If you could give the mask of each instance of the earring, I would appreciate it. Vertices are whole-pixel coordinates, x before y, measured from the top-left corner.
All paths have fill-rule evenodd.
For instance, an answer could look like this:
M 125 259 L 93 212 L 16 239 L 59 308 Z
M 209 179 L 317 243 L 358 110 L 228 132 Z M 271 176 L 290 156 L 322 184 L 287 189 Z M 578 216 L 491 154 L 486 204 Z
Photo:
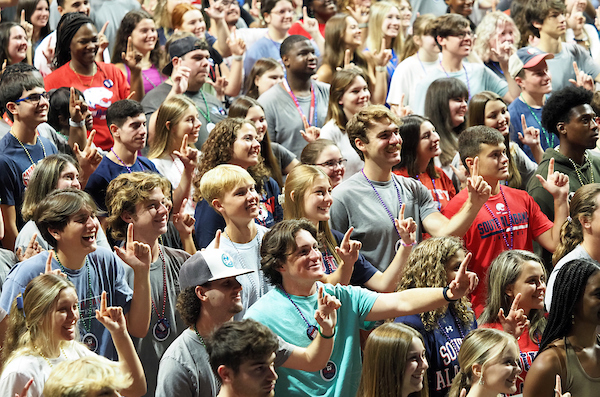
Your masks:
M 485 384 L 484 379 L 483 381 L 483 377 L 480 377 L 479 380 L 478 384 L 482 386 Z
M 573 313 L 572 315 L 572 320 L 571 321 L 573 326 L 575 323 L 575 318 Z

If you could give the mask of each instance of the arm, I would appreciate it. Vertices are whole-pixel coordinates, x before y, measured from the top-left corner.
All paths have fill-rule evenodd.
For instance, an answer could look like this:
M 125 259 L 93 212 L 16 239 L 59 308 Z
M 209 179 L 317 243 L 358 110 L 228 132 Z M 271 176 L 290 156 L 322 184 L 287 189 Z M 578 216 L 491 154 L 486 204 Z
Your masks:
M 234 97 L 239 95 L 242 87 L 243 76 L 243 56 L 246 50 L 246 45 L 242 38 L 237 38 L 235 27 L 232 30 L 231 35 L 226 42 L 232 56 L 232 61 L 228 76 L 226 76 L 229 83 L 225 88 L 224 94 L 229 96 Z
M 184 213 L 188 198 L 185 198 L 182 203 L 181 207 L 178 213 L 173 214 L 173 223 L 175 227 L 179 233 L 182 243 L 183 249 L 191 255 L 195 254 L 197 252 L 193 238 L 193 232 L 194 228 L 195 220 L 191 215 Z
M 216 40 L 213 46 L 224 58 L 232 55 L 229 47 L 226 43 L 229 38 L 230 34 L 229 28 L 224 19 L 225 15 L 221 1 L 216 3 L 212 0 L 209 0 L 210 7 L 204 9 L 206 13 L 212 21 L 210 25 L 215 26 L 216 34 Z
M 563 349 L 550 348 L 538 354 L 528 372 L 523 391 L 523 397 L 554 397 L 555 378 L 558 373 L 562 379 L 566 379 L 566 374 L 562 370 L 565 359 Z
M 96 62 L 104 62 L 104 58 L 103 55 L 106 48 L 108 47 L 109 43 L 107 36 L 106 37 L 105 32 L 109 22 L 108 21 L 104 23 L 104 24 L 100 31 L 98 33 L 98 45 L 99 47 L 95 59 Z
M 131 99 L 141 102 L 145 94 L 142 74 L 142 70 L 140 65 L 142 60 L 142 54 L 135 50 L 132 43 L 132 38 L 130 35 L 127 42 L 127 50 L 121 54 L 122 59 L 124 64 L 128 66 L 131 72 L 131 83 L 130 85 Z
M 173 69 L 169 81 L 172 87 L 165 100 L 175 95 L 183 94 L 187 91 L 188 81 L 191 71 L 188 67 L 181 65 L 181 60 L 176 57 L 172 59 L 173 65 Z M 157 113 L 158 115 L 158 109 L 151 115 L 148 126 L 148 134 L 151 142 L 154 135 L 155 128 Z
M 3 247 L 9 250 L 14 250 L 14 245 L 18 234 L 18 230 L 16 224 L 16 213 L 15 206 L 11 205 L 1 204 L 0 209 L 2 216 L 3 221 L 4 237 L 2 241 Z
M 81 147 L 85 147 L 87 142 L 87 130 L 85 124 L 85 119 L 90 113 L 86 101 L 76 97 L 73 86 L 70 88 L 69 109 L 69 113 L 71 121 L 76 124 L 84 124 L 81 126 L 70 126 L 69 131 L 68 144 L 73 149 L 76 143 Z
M 142 338 L 146 336 L 150 325 L 151 313 L 151 292 L 149 272 L 151 261 L 151 251 L 148 245 L 133 240 L 133 224 L 129 224 L 127 232 L 127 240 L 125 245 L 125 249 L 119 247 L 115 247 L 115 253 L 127 264 L 134 270 L 134 277 L 133 296 L 131 300 L 130 310 L 126 315 L 127 327 L 130 334 L 135 337 Z
M 194 171 L 197 167 L 199 154 L 197 149 L 193 148 L 188 145 L 188 136 L 186 133 L 182 140 L 180 149 L 173 151 L 173 154 L 177 156 L 182 162 L 184 166 L 184 171 L 180 182 L 173 195 L 174 197 L 173 209 L 175 213 L 179 213 L 185 199 L 190 195 Z
M 74 144 L 73 151 L 82 171 L 80 178 L 81 187 L 84 189 L 90 176 L 96 170 L 102 159 L 102 155 L 98 152 L 97 148 L 92 144 L 97 130 L 92 130 L 83 150 L 84 151 L 80 151 L 78 142 Z
M 518 137 L 521 142 L 525 145 L 529 146 L 536 163 L 538 164 L 542 161 L 544 153 L 543 149 L 542 149 L 539 136 L 540 134 L 540 130 L 533 127 L 528 127 L 526 122 L 525 115 L 521 113 L 521 119 L 522 133 L 518 131 Z
M 372 65 L 369 69 L 374 68 L 375 82 L 375 88 L 372 97 L 372 104 L 385 104 L 387 97 L 388 84 L 387 83 L 387 64 L 390 60 L 392 56 L 391 51 L 385 48 L 385 39 L 382 39 L 382 46 L 380 52 L 372 52 Z
M 309 33 L 317 46 L 322 56 L 325 52 L 325 41 L 319 29 L 318 21 L 314 18 L 308 17 L 307 9 L 304 5 L 303 10 L 303 20 L 298 22 L 302 24 L 302 28 L 308 33 Z

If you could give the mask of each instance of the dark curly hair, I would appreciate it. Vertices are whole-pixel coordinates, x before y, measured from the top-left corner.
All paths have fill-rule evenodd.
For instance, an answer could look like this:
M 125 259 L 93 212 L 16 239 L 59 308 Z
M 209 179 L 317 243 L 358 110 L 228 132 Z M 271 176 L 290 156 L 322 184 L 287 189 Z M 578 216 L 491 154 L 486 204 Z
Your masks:
M 120 53 L 127 51 L 127 44 L 129 36 L 131 36 L 132 32 L 141 21 L 146 19 L 153 20 L 153 18 L 146 10 L 141 9 L 128 12 L 123 18 L 116 35 L 114 48 L 112 54 L 111 63 L 115 64 L 118 63 L 124 63 Z M 150 61 L 153 66 L 158 68 L 163 55 L 158 38 L 153 49 L 150 54 Z
M 255 125 L 252 121 L 239 118 L 228 118 L 217 123 L 202 146 L 201 151 L 202 153 L 198 171 L 194 177 L 193 183 L 195 188 L 194 197 L 194 201 L 199 202 L 203 199 L 200 192 L 200 182 L 203 175 L 210 170 L 221 164 L 226 164 L 230 162 L 233 156 L 233 145 L 237 137 L 237 133 L 244 124 Z M 262 191 L 266 180 L 269 178 L 269 172 L 265 166 L 262 156 L 259 156 L 259 164 L 249 167 L 248 171 L 255 181 L 257 191 Z
M 200 315 L 202 303 L 196 294 L 195 290 L 196 286 L 191 286 L 180 291 L 180 292 L 177 298 L 176 307 L 177 310 L 180 314 L 182 319 L 187 326 L 194 326 Z M 210 283 L 202 285 L 207 287 Z
M 568 122 L 571 117 L 571 110 L 578 106 L 591 103 L 593 97 L 593 93 L 582 87 L 567 86 L 551 94 L 543 108 L 542 113 L 542 125 L 546 130 L 555 134 L 560 138 L 560 135 L 557 129 L 557 124 L 561 122 Z

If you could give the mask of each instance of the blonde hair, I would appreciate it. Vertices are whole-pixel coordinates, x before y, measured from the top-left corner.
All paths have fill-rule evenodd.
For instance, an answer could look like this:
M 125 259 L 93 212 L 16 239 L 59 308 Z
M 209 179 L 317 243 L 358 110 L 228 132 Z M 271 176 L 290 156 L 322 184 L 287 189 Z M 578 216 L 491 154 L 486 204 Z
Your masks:
M 479 328 L 470 332 L 464 340 L 461 346 L 458 357 L 460 370 L 452 382 L 453 383 L 447 397 L 458 397 L 464 387 L 469 392 L 474 380 L 474 375 L 472 370 L 473 364 L 478 364 L 482 366 L 482 374 L 487 364 L 499 357 L 507 346 L 512 343 L 519 352 L 519 348 L 516 339 L 508 333 L 495 329 L 483 328 Z
M 240 186 L 247 184 L 255 184 L 255 181 L 249 173 L 243 168 L 237 165 L 225 164 L 221 164 L 206 172 L 202 177 L 199 184 L 199 188 L 202 198 L 208 202 L 212 207 L 212 201 L 216 199 L 223 199 L 225 193 L 229 192 Z
M 357 396 L 362 397 L 402 396 L 403 378 L 408 358 L 408 353 L 414 338 L 417 338 L 424 344 L 421 334 L 409 326 L 399 323 L 385 323 L 370 334 L 365 345 L 362 371 Z M 411 393 L 411 396 L 428 397 L 428 391 L 427 372 L 425 372 L 422 391 Z
M 133 382 L 131 375 L 126 373 L 119 363 L 111 361 L 104 357 L 95 354 L 70 361 L 64 361 L 58 364 L 52 371 L 44 385 L 43 394 L 46 397 L 85 397 L 92 393 L 107 390 L 120 391 L 129 387 Z
M 491 55 L 491 51 L 489 43 L 492 38 L 497 35 L 498 24 L 502 22 L 506 24 L 510 24 L 512 26 L 514 34 L 514 41 L 517 45 L 520 42 L 521 36 L 520 32 L 512 18 L 501 11 L 494 11 L 496 12 L 487 13 L 478 25 L 475 32 L 477 38 L 474 42 L 473 49 L 476 54 L 485 62 L 489 61 Z
M 175 138 L 171 132 L 176 125 L 182 120 L 184 113 L 191 108 L 196 109 L 194 102 L 182 95 L 175 95 L 162 103 L 158 110 L 156 121 L 155 133 L 151 143 L 149 152 L 147 158 L 152 159 L 161 157 L 169 147 L 169 145 Z M 171 122 L 168 127 L 167 122 Z
M 382 50 L 382 40 L 384 36 L 382 28 L 383 22 L 392 8 L 396 8 L 400 12 L 397 3 L 386 1 L 381 1 L 379 2 L 375 2 L 370 8 L 370 12 L 367 41 L 366 43 L 369 50 L 379 52 Z M 397 37 L 392 40 L 390 49 L 394 50 L 398 57 L 402 52 L 404 40 L 401 28 Z
M 417 53 L 420 47 L 415 43 L 414 38 L 417 37 L 428 36 L 426 35 L 433 36 L 432 24 L 436 17 L 432 14 L 424 14 L 416 17 L 413 23 L 412 28 L 412 34 L 406 38 L 402 52 L 399 56 L 399 62 Z

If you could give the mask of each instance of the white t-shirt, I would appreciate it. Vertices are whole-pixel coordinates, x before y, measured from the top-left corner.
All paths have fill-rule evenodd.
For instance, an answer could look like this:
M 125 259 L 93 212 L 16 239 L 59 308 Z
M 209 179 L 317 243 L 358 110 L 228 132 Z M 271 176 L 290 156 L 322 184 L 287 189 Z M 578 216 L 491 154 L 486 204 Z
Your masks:
M 360 159 L 360 157 L 352 146 L 347 134 L 342 132 L 333 119 L 330 120 L 322 127 L 320 137 L 326 139 L 332 140 L 339 148 L 343 158 L 347 158 L 346 168 L 343 180 L 346 180 L 361 170 L 364 166 L 364 161 Z
M 160 174 L 167 178 L 171 183 L 173 189 L 176 189 L 180 183 L 184 170 L 184 166 L 179 157 L 173 156 L 168 158 L 156 158 L 151 160 L 156 167 Z M 196 203 L 193 199 L 194 187 L 192 184 L 185 209 L 185 212 L 193 216 L 195 212 Z
M 420 61 L 416 54 L 401 62 L 397 67 L 392 77 L 387 98 L 387 103 L 391 105 L 399 105 L 403 93 L 405 95 L 403 105 L 409 105 L 412 97 L 414 97 L 414 91 L 418 82 L 424 79 L 427 75 L 429 70 L 437 65 L 438 61 L 430 62 L 424 62 Z

